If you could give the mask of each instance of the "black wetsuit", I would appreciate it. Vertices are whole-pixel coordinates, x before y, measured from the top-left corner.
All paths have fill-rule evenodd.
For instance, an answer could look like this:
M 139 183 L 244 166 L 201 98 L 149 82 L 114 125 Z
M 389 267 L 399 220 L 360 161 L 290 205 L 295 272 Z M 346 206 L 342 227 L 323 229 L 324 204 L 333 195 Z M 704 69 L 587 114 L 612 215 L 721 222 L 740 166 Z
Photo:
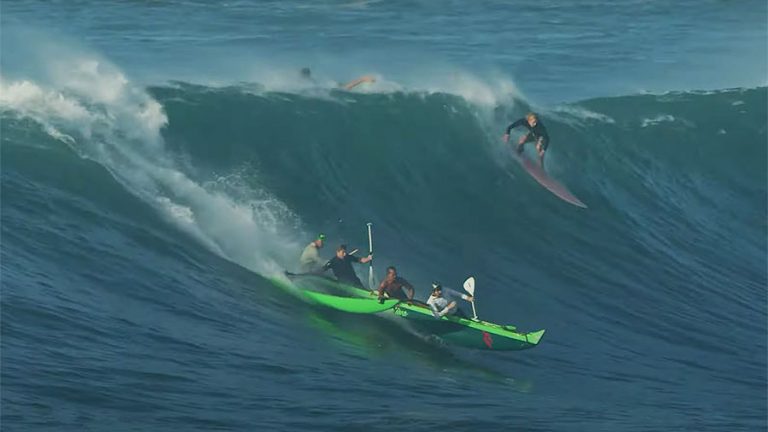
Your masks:
M 523 117 L 523 119 L 518 120 L 509 125 L 506 131 L 507 135 L 509 135 L 512 129 L 520 126 L 524 126 L 528 129 L 528 133 L 524 142 L 538 141 L 541 137 L 542 143 L 542 147 L 545 151 L 548 147 L 549 141 L 549 137 L 546 129 L 540 120 L 537 119 L 537 124 L 533 127 L 529 126 L 527 119 Z
M 347 255 L 343 260 L 335 256 L 322 267 L 322 271 L 332 270 L 334 275 L 337 279 L 340 282 L 358 287 L 363 287 L 362 283 L 357 276 L 351 263 L 360 263 L 360 258 L 351 255 Z

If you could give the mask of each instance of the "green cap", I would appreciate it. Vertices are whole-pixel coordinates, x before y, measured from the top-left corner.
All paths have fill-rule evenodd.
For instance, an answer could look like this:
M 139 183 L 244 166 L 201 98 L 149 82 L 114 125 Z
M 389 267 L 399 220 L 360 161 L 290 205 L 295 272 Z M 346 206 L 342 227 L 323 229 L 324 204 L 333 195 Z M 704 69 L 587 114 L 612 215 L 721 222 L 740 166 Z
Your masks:
M 317 239 L 323 241 L 324 241 L 326 237 L 323 233 L 319 233 L 321 234 L 318 234 Z

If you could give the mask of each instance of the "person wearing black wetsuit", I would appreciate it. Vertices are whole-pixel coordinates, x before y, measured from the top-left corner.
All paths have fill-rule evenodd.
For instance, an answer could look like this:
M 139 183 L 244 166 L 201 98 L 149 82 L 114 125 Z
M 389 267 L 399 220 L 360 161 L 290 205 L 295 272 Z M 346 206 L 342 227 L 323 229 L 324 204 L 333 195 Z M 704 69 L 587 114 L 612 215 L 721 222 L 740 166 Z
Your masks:
M 520 137 L 516 150 L 518 154 L 521 154 L 525 143 L 530 142 L 536 142 L 536 147 L 542 169 L 544 162 L 544 156 L 549 144 L 549 136 L 545 127 L 538 119 L 537 115 L 533 113 L 529 113 L 526 117 L 518 120 L 509 125 L 503 138 L 505 142 L 509 142 L 509 136 L 512 129 L 521 126 L 525 126 L 528 130 L 527 134 Z
M 372 260 L 372 256 L 370 255 L 364 258 L 360 258 L 347 254 L 346 245 L 340 245 L 336 252 L 336 256 L 327 262 L 317 273 L 322 273 L 330 269 L 339 282 L 362 288 L 365 288 L 357 276 L 351 263 L 366 263 Z

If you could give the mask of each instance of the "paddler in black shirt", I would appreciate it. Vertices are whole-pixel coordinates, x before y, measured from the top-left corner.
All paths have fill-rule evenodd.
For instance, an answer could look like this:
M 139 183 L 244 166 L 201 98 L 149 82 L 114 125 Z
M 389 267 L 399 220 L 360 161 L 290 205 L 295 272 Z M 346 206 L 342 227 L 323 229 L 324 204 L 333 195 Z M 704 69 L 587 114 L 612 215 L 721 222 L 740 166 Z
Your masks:
M 541 167 L 543 170 L 544 156 L 549 144 L 549 136 L 545 127 L 538 119 L 537 115 L 533 113 L 529 113 L 525 117 L 514 122 L 507 127 L 506 132 L 503 137 L 505 143 L 509 141 L 510 133 L 512 129 L 520 126 L 524 126 L 528 129 L 528 133 L 520 137 L 516 150 L 518 154 L 521 154 L 525 143 L 535 141 Z
M 339 282 L 362 288 L 365 288 L 357 276 L 351 263 L 367 263 L 372 260 L 372 255 L 362 258 L 355 257 L 354 255 L 348 255 L 346 245 L 340 245 L 336 251 L 336 256 L 327 262 L 317 273 L 322 273 L 330 269 Z

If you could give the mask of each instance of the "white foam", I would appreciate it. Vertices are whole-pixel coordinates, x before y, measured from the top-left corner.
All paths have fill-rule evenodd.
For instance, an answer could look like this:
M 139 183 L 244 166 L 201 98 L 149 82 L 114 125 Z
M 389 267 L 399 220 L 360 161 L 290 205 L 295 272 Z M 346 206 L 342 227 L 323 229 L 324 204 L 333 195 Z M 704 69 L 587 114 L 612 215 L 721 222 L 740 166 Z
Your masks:
M 81 156 L 99 162 L 126 188 L 152 206 L 169 221 L 191 235 L 215 253 L 256 271 L 272 274 L 291 264 L 300 248 L 292 239 L 299 220 L 285 205 L 262 188 L 253 185 L 253 178 L 249 178 L 248 187 L 242 181 L 235 197 L 227 194 L 234 189 L 230 178 L 228 190 L 212 183 L 198 183 L 173 162 L 166 150 L 160 130 L 168 121 L 161 105 L 142 89 L 133 85 L 120 70 L 97 56 L 82 55 L 50 58 L 37 67 L 48 67 L 48 80 L 19 79 L 12 82 L 0 76 L 0 108 L 37 121 L 50 136 L 68 145 Z
M 425 92 L 430 94 L 443 93 L 459 96 L 469 102 L 482 107 L 491 108 L 504 104 L 510 106 L 517 100 L 524 99 L 523 95 L 511 79 L 499 74 L 494 74 L 484 77 L 458 69 L 430 73 L 426 72 L 412 76 L 406 79 L 406 84 L 399 84 L 399 91 Z
M 609 116 L 604 114 L 591 111 L 583 107 L 576 105 L 559 105 L 549 112 L 549 115 L 569 124 L 574 124 L 574 118 L 578 121 L 588 120 L 602 122 L 600 123 L 614 124 L 615 120 Z M 558 114 L 565 114 L 564 116 Z
M 355 93 L 393 93 L 397 92 L 434 94 L 443 93 L 459 96 L 471 103 L 482 106 L 493 107 L 501 104 L 510 105 L 524 96 L 510 77 L 499 72 L 493 71 L 480 75 L 452 65 L 434 63 L 423 66 L 395 70 L 394 66 L 386 65 L 377 69 L 375 62 L 361 68 L 366 59 L 351 58 L 337 59 L 329 57 L 317 60 L 311 69 L 312 79 L 305 79 L 300 76 L 301 65 L 297 65 L 288 59 L 272 58 L 263 58 L 248 64 L 248 60 L 233 69 L 243 71 L 239 78 L 230 77 L 228 81 L 202 80 L 208 85 L 217 87 L 229 85 L 234 82 L 256 83 L 259 92 L 287 92 L 322 97 L 331 91 L 340 89 L 343 84 L 361 76 L 372 76 L 376 81 L 357 86 L 351 91 Z
M 642 120 L 641 127 L 646 128 L 644 127 L 653 126 L 665 122 L 674 122 L 677 120 L 674 116 L 667 114 L 661 114 L 651 118 L 646 118 Z
M 25 114 L 37 113 L 49 117 L 57 117 L 67 121 L 87 121 L 92 115 L 77 101 L 64 95 L 60 92 L 45 90 L 33 83 L 25 80 L 11 83 L 0 77 L 0 106 L 18 111 Z

